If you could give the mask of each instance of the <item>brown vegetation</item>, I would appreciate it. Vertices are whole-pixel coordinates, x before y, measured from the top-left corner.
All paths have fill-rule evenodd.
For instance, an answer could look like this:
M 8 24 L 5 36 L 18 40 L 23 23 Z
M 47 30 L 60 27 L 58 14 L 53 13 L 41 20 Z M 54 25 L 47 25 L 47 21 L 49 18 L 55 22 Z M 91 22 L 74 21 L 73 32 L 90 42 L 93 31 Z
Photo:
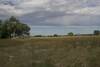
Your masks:
M 54 37 L 50 38 L 41 38 L 25 39 L 9 40 L 8 39 L 0 40 L 0 67 L 100 67 L 100 37 L 98 36 L 71 36 L 73 37 L 67 36 L 69 37 L 58 37 L 52 38 Z

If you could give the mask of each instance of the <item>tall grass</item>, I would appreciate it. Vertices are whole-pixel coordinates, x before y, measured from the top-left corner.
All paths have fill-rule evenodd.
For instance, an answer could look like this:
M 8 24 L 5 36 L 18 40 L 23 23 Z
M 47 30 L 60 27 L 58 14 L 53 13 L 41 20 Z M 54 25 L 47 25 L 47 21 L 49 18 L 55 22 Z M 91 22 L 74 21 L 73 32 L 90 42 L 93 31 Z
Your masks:
M 50 38 L 38 38 L 24 39 L 8 40 L 9 39 L 4 40 L 0 40 L 0 67 L 100 67 L 100 36 L 70 36 L 72 37 L 68 36 L 70 37 L 58 37 L 52 38 L 54 37 Z

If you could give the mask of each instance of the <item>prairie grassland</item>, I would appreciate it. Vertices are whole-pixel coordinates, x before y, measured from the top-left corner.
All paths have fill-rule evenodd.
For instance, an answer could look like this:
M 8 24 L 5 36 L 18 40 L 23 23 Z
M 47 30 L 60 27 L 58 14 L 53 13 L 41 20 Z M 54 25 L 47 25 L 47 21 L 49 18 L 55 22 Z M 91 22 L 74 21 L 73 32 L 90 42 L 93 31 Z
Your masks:
M 6 39 L 0 40 L 0 67 L 100 67 L 100 36 L 75 36 L 71 37 L 58 37 L 52 38 L 54 37 L 48 38 L 39 38 L 23 39 L 18 39 L 14 40 Z

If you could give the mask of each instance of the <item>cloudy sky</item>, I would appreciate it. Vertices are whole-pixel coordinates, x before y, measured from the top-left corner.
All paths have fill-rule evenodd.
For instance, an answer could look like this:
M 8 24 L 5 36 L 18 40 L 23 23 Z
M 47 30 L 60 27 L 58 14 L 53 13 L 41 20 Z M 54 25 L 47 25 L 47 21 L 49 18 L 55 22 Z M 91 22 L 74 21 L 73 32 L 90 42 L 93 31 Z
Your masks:
M 100 0 L 0 0 L 0 18 L 2 19 L 6 18 L 10 16 L 15 16 L 21 20 L 22 21 L 32 26 L 100 26 Z
M 38 27 L 39 26 L 47 26 L 45 27 L 47 30 L 47 28 L 52 29 L 52 26 L 57 26 L 57 27 L 61 26 L 65 28 L 55 28 L 57 29 L 53 28 L 54 29 L 55 29 L 54 31 L 58 29 L 58 30 L 61 29 L 64 31 L 66 31 L 63 29 L 67 29 L 64 26 L 100 26 L 100 0 L 0 0 L 0 19 L 4 19 L 7 18 L 11 16 L 15 16 L 23 22 L 26 23 L 31 26 L 32 30 L 33 30 L 32 32 L 34 31 L 32 26 L 37 26 L 37 27 L 38 29 L 42 27 Z M 86 30 L 87 27 L 82 27 L 82 29 Z M 39 32 L 41 29 L 38 31 L 39 33 L 43 32 L 43 31 Z M 88 32 L 91 27 L 86 31 Z M 51 28 L 47 27 L 50 26 L 51 26 Z M 47 31 L 43 29 L 44 28 L 41 30 Z M 92 28 L 96 29 L 94 27 Z M 37 29 L 35 29 L 36 30 L 37 32 Z M 60 30 L 59 32 L 61 32 Z

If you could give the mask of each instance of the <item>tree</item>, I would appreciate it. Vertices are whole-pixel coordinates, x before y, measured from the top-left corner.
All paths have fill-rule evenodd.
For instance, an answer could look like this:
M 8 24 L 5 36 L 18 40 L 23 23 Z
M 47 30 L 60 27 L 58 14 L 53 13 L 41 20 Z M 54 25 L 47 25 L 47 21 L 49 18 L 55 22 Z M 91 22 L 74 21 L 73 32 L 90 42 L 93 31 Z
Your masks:
M 1 32 L 2 24 L 2 20 L 0 20 L 0 38 L 1 36 Z
M 29 35 L 30 27 L 29 26 L 25 24 L 17 23 L 16 25 L 16 29 L 15 34 L 16 32 L 17 36 L 28 35 Z
M 6 21 L 2 24 L 1 31 L 1 38 L 8 38 L 10 35 L 10 27 L 8 21 Z
M 2 22 L 2 20 L 0 20 L 0 25 Z
M 0 22 L 0 30 L 1 32 L 2 21 L 1 19 Z
M 68 35 L 69 36 L 73 36 L 75 34 L 73 32 L 69 32 Z
M 95 30 L 94 33 L 94 35 L 100 35 L 100 31 L 99 30 Z
M 55 37 L 58 37 L 58 35 L 56 34 L 52 35 Z
M 44 37 L 41 35 L 36 35 L 33 37 Z
M 30 27 L 26 24 L 20 22 L 19 20 L 12 16 L 12 18 L 11 16 L 8 20 L 4 21 L 3 25 L 2 23 L 1 32 L 1 37 L 4 38 L 9 38 L 21 36 L 25 35 L 29 35 Z
M 11 22 L 20 22 L 16 17 L 12 16 L 9 18 L 10 23 Z

